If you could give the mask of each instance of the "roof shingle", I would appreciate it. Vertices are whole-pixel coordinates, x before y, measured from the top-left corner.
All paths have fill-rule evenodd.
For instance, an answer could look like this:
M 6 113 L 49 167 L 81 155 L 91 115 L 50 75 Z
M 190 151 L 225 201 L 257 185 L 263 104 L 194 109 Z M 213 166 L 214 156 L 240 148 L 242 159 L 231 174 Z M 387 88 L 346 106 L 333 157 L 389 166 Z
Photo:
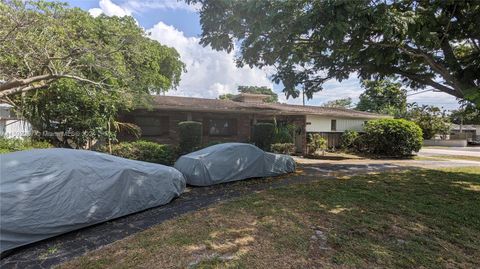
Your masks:
M 341 108 L 331 108 L 315 106 L 307 106 L 273 103 L 257 103 L 237 102 L 229 100 L 210 99 L 172 96 L 158 96 L 154 96 L 154 108 L 162 110 L 194 111 L 217 112 L 253 113 L 283 115 L 318 115 L 334 117 L 359 118 L 366 119 L 384 118 L 390 116 Z

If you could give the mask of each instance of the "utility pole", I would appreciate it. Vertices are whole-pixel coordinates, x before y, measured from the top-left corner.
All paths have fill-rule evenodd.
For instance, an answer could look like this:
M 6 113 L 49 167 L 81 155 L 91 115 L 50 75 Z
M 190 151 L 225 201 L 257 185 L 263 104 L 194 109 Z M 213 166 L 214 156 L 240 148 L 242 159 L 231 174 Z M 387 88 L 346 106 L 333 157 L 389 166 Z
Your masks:
M 303 86 L 302 92 L 302 96 L 303 106 L 305 106 L 305 86 Z

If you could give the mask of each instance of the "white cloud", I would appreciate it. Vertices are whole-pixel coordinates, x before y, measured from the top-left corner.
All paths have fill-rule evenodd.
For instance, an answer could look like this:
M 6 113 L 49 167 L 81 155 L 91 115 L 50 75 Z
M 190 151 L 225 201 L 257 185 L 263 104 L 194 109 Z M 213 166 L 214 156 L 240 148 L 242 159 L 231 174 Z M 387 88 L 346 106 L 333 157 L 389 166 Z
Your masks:
M 169 95 L 211 98 L 217 98 L 219 94 L 232 93 L 236 93 L 236 90 L 239 85 L 273 86 L 272 82 L 268 79 L 268 72 L 257 68 L 236 68 L 234 60 L 234 52 L 228 53 L 221 51 L 216 51 L 208 47 L 204 47 L 199 44 L 199 38 L 193 37 L 186 37 L 184 33 L 171 26 L 160 21 L 150 29 L 146 31 L 151 33 L 150 38 L 158 41 L 162 44 L 173 47 L 179 52 L 181 59 L 186 65 L 187 72 L 182 75 L 181 81 L 177 90 L 168 92 Z M 131 0 L 118 5 L 109 0 L 100 0 L 99 5 L 101 7 L 88 10 L 92 16 L 97 16 L 103 13 L 109 16 L 125 16 L 141 10 L 146 7 L 162 9 L 187 9 L 192 8 L 182 2 L 170 1 L 147 1 L 143 2 Z
M 95 17 L 103 13 L 108 16 L 116 16 L 121 17 L 126 16 L 130 16 L 132 12 L 128 9 L 122 7 L 114 3 L 110 0 L 100 0 L 99 3 L 99 7 L 101 8 L 93 8 L 89 10 L 90 14 Z
M 180 31 L 169 25 L 159 21 L 152 29 L 146 31 L 151 33 L 151 38 L 158 41 L 162 44 L 173 47 L 179 52 L 182 60 L 186 65 L 187 73 L 183 74 L 181 82 L 177 91 L 169 91 L 169 95 L 215 98 L 220 94 L 231 93 L 235 93 L 238 86 L 242 85 L 273 86 L 266 71 L 256 68 L 236 68 L 234 61 L 234 53 L 227 53 L 223 51 L 216 51 L 208 47 L 204 47 L 199 44 L 199 39 L 195 37 L 187 37 Z
M 412 95 L 406 98 L 408 102 L 416 102 L 420 105 L 433 105 L 448 110 L 457 109 L 459 106 L 458 100 L 454 97 L 445 93 L 441 92 L 435 92 L 431 91 L 422 93 L 420 89 L 419 94 Z M 415 93 L 414 91 L 410 93 Z
M 144 12 L 148 10 L 183 10 L 191 12 L 196 12 L 201 6 L 200 4 L 196 4 L 188 5 L 184 1 L 168 0 L 150 0 L 146 1 L 138 0 L 128 0 L 116 3 L 111 0 L 99 0 L 99 8 L 93 8 L 89 10 L 90 14 L 95 17 L 103 13 L 108 16 L 119 16 L 119 17 L 132 15 L 132 13 L 140 13 Z
M 88 11 L 93 17 L 97 17 L 103 13 L 103 12 L 101 8 L 91 8 L 93 9 L 89 9 Z
M 154 9 L 161 10 L 183 10 L 191 12 L 195 12 L 202 6 L 199 4 L 195 4 L 189 5 L 183 1 L 171 0 L 128 0 L 122 4 L 122 8 L 123 7 L 132 11 L 135 13 L 140 13 L 145 11 Z

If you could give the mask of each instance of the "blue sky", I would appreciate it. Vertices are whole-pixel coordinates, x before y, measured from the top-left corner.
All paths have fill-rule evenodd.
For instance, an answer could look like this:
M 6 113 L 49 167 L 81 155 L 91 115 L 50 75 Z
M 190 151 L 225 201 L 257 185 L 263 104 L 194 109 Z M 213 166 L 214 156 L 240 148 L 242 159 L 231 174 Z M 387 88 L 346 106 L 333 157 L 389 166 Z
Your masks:
M 275 85 L 270 81 L 269 76 L 273 71 L 269 69 L 247 68 L 237 68 L 234 63 L 234 56 L 225 52 L 217 52 L 208 47 L 203 47 L 198 44 L 201 28 L 199 21 L 199 16 L 196 11 L 198 7 L 186 5 L 183 1 L 171 0 L 68 0 L 70 6 L 79 7 L 90 12 L 93 16 L 103 13 L 109 16 L 119 16 L 132 15 L 145 30 L 151 33 L 151 37 L 163 44 L 176 48 L 187 67 L 187 73 L 183 74 L 181 84 L 177 90 L 168 92 L 168 95 L 188 96 L 210 98 L 216 98 L 219 94 L 230 93 L 235 93 L 238 85 L 255 85 L 272 87 L 280 95 L 280 101 L 295 104 L 301 104 L 301 98 L 287 100 L 281 91 L 281 85 Z M 319 105 L 328 101 L 341 98 L 350 97 L 357 101 L 359 96 L 362 92 L 358 79 L 353 74 L 349 79 L 339 82 L 332 80 L 324 84 L 324 91 L 315 94 L 313 99 L 308 101 L 308 105 Z M 408 102 L 416 102 L 420 104 L 435 105 L 450 109 L 458 108 L 458 103 L 454 97 L 442 93 L 432 92 L 413 95 L 408 98 Z

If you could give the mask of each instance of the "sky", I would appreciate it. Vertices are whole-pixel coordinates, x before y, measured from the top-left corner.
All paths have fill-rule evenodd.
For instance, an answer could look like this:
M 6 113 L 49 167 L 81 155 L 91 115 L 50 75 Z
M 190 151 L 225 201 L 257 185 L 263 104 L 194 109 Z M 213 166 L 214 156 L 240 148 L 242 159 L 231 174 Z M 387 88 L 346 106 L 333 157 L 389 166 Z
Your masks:
M 198 6 L 188 5 L 183 1 L 171 0 L 65 0 L 70 6 L 82 8 L 94 16 L 104 13 L 109 16 L 133 16 L 141 26 L 149 33 L 151 38 L 165 45 L 173 47 L 179 52 L 181 59 L 186 65 L 187 72 L 183 74 L 178 89 L 169 91 L 167 95 L 213 98 L 217 98 L 219 94 L 234 93 L 239 85 L 266 86 L 273 88 L 278 94 L 280 102 L 295 104 L 302 104 L 301 98 L 287 99 L 282 91 L 281 85 L 275 85 L 270 79 L 272 72 L 271 68 L 262 69 L 245 67 L 237 68 L 234 62 L 235 51 L 229 54 L 223 51 L 216 51 L 208 47 L 204 47 L 199 44 L 201 28 L 198 10 Z M 349 79 L 339 82 L 335 80 L 327 81 L 324 85 L 324 90 L 314 94 L 313 99 L 307 101 L 306 105 L 318 105 L 336 99 L 351 97 L 356 103 L 363 90 L 357 77 L 353 73 Z M 415 94 L 408 97 L 408 101 L 428 105 L 434 105 L 450 110 L 458 107 L 458 101 L 453 97 L 442 92 L 430 92 Z

